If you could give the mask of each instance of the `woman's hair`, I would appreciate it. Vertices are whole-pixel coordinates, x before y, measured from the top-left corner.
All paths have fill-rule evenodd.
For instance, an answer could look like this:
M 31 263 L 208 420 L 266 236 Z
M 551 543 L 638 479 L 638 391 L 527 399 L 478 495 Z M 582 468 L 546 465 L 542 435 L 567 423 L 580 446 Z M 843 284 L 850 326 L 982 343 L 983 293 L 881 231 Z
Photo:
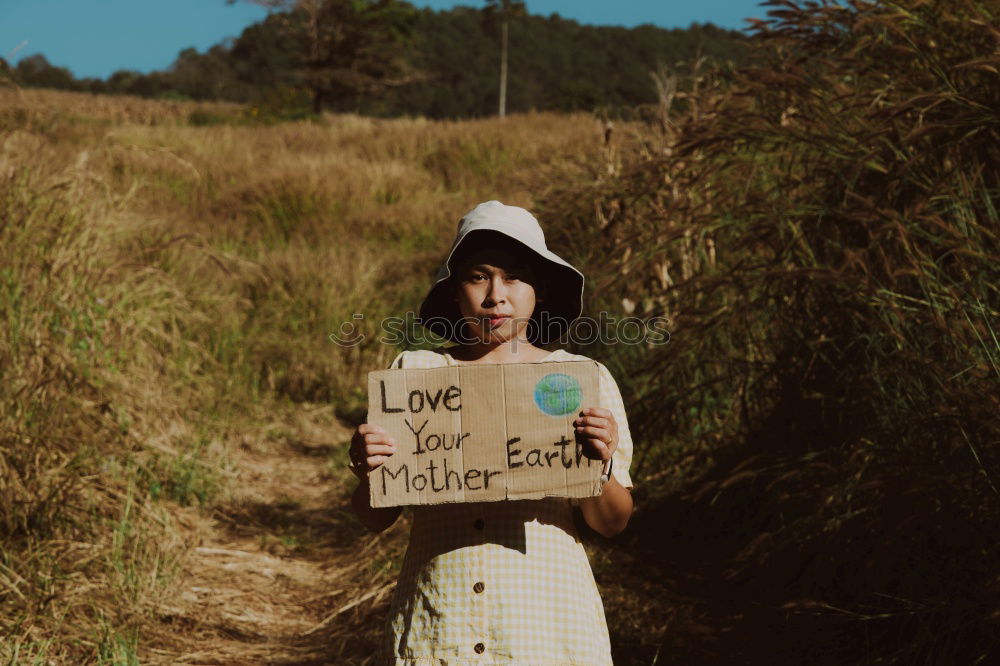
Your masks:
M 539 320 L 540 309 L 537 304 L 544 300 L 547 289 L 547 274 L 551 272 L 547 262 L 522 243 L 503 234 L 490 231 L 483 231 L 469 235 L 462 244 L 458 252 L 452 255 L 450 263 L 451 273 L 449 277 L 449 288 L 452 294 L 457 294 L 461 272 L 467 266 L 469 257 L 482 250 L 496 250 L 508 252 L 514 259 L 515 267 L 522 270 L 526 269 L 530 275 L 526 281 L 535 289 L 536 305 L 526 331 L 526 336 L 532 344 L 544 344 L 541 334 L 541 324 Z M 461 323 L 459 335 L 468 339 L 463 333 L 465 323 Z
M 481 232 L 470 235 L 451 259 L 450 265 L 451 271 L 450 279 L 452 294 L 458 289 L 458 276 L 468 263 L 469 257 L 482 250 L 494 250 L 505 251 L 514 257 L 515 268 L 529 271 L 531 280 L 527 280 L 535 289 L 536 301 L 541 300 L 546 287 L 546 275 L 549 271 L 548 263 L 525 245 L 503 234 L 492 232 Z

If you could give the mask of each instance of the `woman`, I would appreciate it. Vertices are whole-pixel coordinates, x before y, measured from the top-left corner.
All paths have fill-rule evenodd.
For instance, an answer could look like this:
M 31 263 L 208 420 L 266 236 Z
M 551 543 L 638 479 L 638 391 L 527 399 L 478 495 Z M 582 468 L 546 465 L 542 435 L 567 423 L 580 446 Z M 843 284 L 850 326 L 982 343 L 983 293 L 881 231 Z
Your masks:
M 573 524 L 571 502 L 563 497 L 539 500 L 444 504 L 415 507 L 410 542 L 391 606 L 379 663 L 413 666 L 468 663 L 594 666 L 611 663 L 610 645 L 603 607 L 588 561 Z M 457 344 L 442 350 L 402 352 L 389 367 L 422 368 L 485 363 L 520 363 L 589 360 L 560 350 L 548 352 L 537 345 L 562 334 L 581 312 L 583 275 L 547 248 L 538 221 L 526 210 L 492 201 L 479 205 L 462 218 L 451 250 L 420 310 L 423 325 Z M 587 456 L 604 462 L 602 494 L 577 501 L 588 526 L 608 537 L 625 528 L 633 509 L 629 472 L 632 444 L 618 388 L 607 369 L 599 363 L 601 408 L 582 409 L 573 424 Z M 400 507 L 372 509 L 369 504 L 368 473 L 389 459 L 397 446 L 377 424 L 360 424 L 351 442 L 352 468 L 361 481 L 352 498 L 353 510 L 368 528 L 380 532 L 399 517 Z

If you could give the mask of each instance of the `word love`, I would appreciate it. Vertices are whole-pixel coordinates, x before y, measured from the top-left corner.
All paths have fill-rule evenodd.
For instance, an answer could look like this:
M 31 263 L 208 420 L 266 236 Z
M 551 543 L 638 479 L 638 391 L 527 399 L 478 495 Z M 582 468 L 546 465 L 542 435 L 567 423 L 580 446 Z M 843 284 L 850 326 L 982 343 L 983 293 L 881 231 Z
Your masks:
M 432 412 L 436 412 L 439 404 L 443 402 L 443 406 L 446 410 L 456 412 L 461 410 L 461 388 L 453 385 L 446 388 L 439 388 L 434 394 L 426 389 L 422 391 L 418 389 L 411 391 L 408 396 L 407 405 L 411 413 L 419 413 L 423 411 L 425 406 L 429 406 Z M 381 379 L 380 384 L 381 406 L 382 413 L 399 413 L 406 410 L 401 407 L 389 407 L 387 399 L 385 381 Z

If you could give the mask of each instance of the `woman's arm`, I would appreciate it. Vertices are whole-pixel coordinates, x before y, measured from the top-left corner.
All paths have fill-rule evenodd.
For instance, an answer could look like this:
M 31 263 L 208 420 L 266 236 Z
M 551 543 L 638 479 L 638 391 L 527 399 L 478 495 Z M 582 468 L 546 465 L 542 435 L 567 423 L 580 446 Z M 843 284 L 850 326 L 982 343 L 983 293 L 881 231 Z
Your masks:
M 622 531 L 627 525 L 633 510 L 633 502 L 630 490 L 621 485 L 612 473 L 603 485 L 601 495 L 582 499 L 580 504 L 584 519 L 591 528 L 606 537 L 613 537 Z M 614 414 L 610 409 L 596 408 L 583 409 L 574 423 L 576 432 L 583 444 L 585 456 L 599 460 L 606 464 L 610 461 L 619 443 L 619 427 Z
M 382 464 L 395 452 L 395 443 L 380 426 L 364 423 L 359 425 L 352 439 L 350 449 L 351 469 L 360 480 L 352 495 L 351 507 L 357 517 L 371 531 L 380 532 L 392 525 L 401 513 L 401 507 L 371 508 L 369 499 L 370 493 L 368 473 Z
M 362 479 L 352 494 L 351 505 L 355 514 L 368 529 L 374 532 L 380 532 L 391 526 L 397 519 L 401 513 L 401 507 L 372 508 L 369 504 L 369 482 L 367 477 Z
M 601 495 L 582 499 L 580 505 L 584 519 L 591 528 L 606 537 L 612 537 L 624 530 L 631 516 L 633 509 L 633 503 L 631 491 L 621 485 L 613 475 L 603 486 Z

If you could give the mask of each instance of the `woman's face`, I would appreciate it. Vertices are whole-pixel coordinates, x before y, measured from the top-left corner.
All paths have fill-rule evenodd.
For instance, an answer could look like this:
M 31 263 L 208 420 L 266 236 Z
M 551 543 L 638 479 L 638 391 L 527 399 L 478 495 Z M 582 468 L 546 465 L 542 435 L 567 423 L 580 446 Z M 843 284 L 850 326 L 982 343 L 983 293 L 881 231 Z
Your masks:
M 536 276 L 529 263 L 519 258 L 516 253 L 504 248 L 485 248 L 472 252 L 462 260 L 455 273 L 456 302 L 467 325 L 462 342 L 493 344 L 525 338 L 525 330 L 538 302 L 535 288 Z

